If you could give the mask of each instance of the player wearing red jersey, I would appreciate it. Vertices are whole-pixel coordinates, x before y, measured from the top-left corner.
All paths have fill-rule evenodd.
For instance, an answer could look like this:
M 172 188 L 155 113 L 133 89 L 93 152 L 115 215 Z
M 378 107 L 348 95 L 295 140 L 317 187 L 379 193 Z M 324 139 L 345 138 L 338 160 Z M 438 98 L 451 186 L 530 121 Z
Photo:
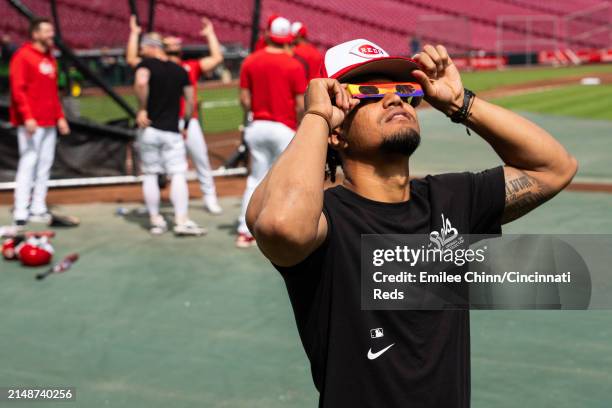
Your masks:
M 291 26 L 294 43 L 293 52 L 295 56 L 301 58 L 306 63 L 307 71 L 307 79 L 309 80 L 320 77 L 320 72 L 323 61 L 323 57 L 316 47 L 309 42 L 307 38 L 307 28 L 303 23 L 296 21 Z
M 263 49 L 255 52 L 245 59 L 241 68 L 240 79 L 240 100 L 244 110 L 252 113 L 253 120 L 245 129 L 245 142 L 249 148 L 251 169 L 243 199 L 241 215 L 239 219 L 238 234 L 236 245 L 241 248 L 252 246 L 255 242 L 245 223 L 245 213 L 251 195 L 277 157 L 282 153 L 293 137 L 303 109 L 303 97 L 306 87 L 306 78 L 303 66 L 290 55 L 288 48 L 293 38 L 290 31 L 290 23 L 286 18 L 278 17 L 271 22 L 267 37 L 267 46 Z

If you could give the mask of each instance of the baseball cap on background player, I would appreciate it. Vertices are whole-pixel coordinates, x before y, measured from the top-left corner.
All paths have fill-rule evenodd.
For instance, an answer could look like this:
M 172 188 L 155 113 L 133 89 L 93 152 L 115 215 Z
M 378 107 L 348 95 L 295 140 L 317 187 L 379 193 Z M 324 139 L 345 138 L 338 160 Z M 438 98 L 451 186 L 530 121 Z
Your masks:
M 150 32 L 142 36 L 142 39 L 140 43 L 141 46 L 148 46 L 163 49 L 163 43 L 162 38 L 159 34 L 154 32 Z
M 281 17 L 278 13 L 273 13 L 269 15 L 267 20 L 266 29 L 270 29 L 272 23 L 276 18 Z
M 283 17 L 279 16 L 271 20 L 269 27 L 268 34 L 268 38 L 275 43 L 280 44 L 287 44 L 293 42 L 293 37 L 291 33 L 291 24 L 289 20 Z
M 291 32 L 294 37 L 299 37 L 306 38 L 307 34 L 307 29 L 305 25 L 301 22 L 297 21 L 291 24 Z
M 410 74 L 413 70 L 418 69 L 418 65 L 413 59 L 396 56 L 391 56 L 384 50 L 373 42 L 363 39 L 356 39 L 335 46 L 327 50 L 322 68 L 322 77 L 334 78 L 341 82 L 346 83 L 359 76 L 371 74 L 382 74 L 388 77 L 391 81 L 404 82 L 416 82 L 415 78 Z

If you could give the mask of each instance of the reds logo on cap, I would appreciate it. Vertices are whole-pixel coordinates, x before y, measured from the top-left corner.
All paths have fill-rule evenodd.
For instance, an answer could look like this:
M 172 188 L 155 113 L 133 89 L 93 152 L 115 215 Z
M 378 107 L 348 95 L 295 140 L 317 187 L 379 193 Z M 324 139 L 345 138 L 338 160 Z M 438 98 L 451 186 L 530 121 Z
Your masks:
M 355 46 L 350 52 L 355 55 L 365 58 L 373 58 L 382 57 L 386 55 L 384 51 L 376 46 L 369 43 L 364 44 Z
M 412 81 L 411 71 L 417 68 L 416 62 L 408 58 L 402 57 L 391 57 L 385 50 L 371 41 L 364 39 L 355 39 L 337 45 L 329 49 L 325 55 L 321 73 L 323 77 L 335 78 L 340 80 L 344 80 L 353 76 L 371 73 L 384 74 L 390 79 L 396 81 Z

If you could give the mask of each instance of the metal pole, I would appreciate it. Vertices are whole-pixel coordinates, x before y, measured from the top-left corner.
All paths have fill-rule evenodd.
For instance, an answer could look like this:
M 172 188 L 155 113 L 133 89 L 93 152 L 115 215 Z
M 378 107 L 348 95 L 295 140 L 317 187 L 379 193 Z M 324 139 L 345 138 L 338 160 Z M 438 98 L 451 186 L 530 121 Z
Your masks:
M 136 20 L 138 25 L 141 26 L 141 24 L 137 8 L 135 0 L 128 0 L 129 7 L 130 7 L 130 14 L 136 16 Z
M 53 23 L 54 23 L 55 35 L 56 38 L 62 39 L 61 28 L 59 17 L 57 10 L 57 1 L 55 0 L 51 0 L 51 7 Z
M 244 130 L 248 124 L 248 113 L 244 112 L 243 124 L 241 127 L 241 144 L 237 149 L 224 163 L 221 168 L 223 169 L 237 167 L 241 162 L 246 163 L 248 156 L 248 148 L 245 143 L 244 138 Z M 259 34 L 259 27 L 261 7 L 261 0 L 254 0 L 253 6 L 253 10 L 251 27 L 250 50 L 251 54 L 254 50 Z
M 135 118 L 136 114 L 132 107 L 121 97 L 103 80 L 90 70 L 88 66 L 81 61 L 69 47 L 60 40 L 55 44 L 62 54 L 64 56 L 73 64 L 78 71 L 82 73 L 85 77 L 104 90 L 106 94 L 110 96 L 130 117 Z M 19 12 L 30 20 L 34 18 L 35 16 L 20 0 L 9 0 L 9 3 Z
M 154 27 L 155 9 L 155 5 L 156 1 L 154 0 L 149 0 L 148 21 L 148 30 L 146 31 L 150 32 L 154 31 Z
M 61 26 L 57 9 L 57 0 L 51 0 L 51 4 L 52 16 L 55 28 L 55 42 L 63 41 L 63 37 L 61 33 Z M 64 75 L 65 81 L 65 90 L 66 96 L 71 96 L 72 82 L 69 74 L 69 70 L 68 61 L 62 53 L 61 57 L 61 68 Z
M 259 36 L 260 17 L 261 9 L 261 0 L 254 0 L 253 7 L 254 7 L 252 17 L 251 31 L 250 46 L 250 52 L 253 52 L 255 48 L 255 45 Z

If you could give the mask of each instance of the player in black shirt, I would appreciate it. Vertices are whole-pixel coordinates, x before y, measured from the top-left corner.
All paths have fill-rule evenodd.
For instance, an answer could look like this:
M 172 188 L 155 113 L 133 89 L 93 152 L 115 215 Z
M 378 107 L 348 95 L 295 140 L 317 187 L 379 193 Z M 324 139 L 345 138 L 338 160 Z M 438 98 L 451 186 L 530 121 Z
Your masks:
M 139 104 L 139 110 L 136 119 L 138 126 L 144 130 L 139 134 L 138 143 L 141 159 L 142 172 L 144 173 L 143 190 L 144 199 L 150 216 L 150 232 L 157 235 L 167 231 L 166 221 L 159 212 L 160 194 L 157 178 L 158 173 L 171 175 L 170 197 L 174 208 L 175 218 L 174 233 L 178 235 L 201 235 L 207 232 L 188 218 L 188 190 L 186 178 L 187 164 L 185 144 L 178 128 L 179 118 L 180 98 L 184 95 L 186 103 L 185 114 L 187 124 L 191 116 L 194 93 L 186 71 L 180 66 L 168 60 L 163 50 L 163 46 L 159 36 L 148 34 L 143 38 L 142 47 L 146 49 L 145 55 L 152 56 L 151 58 L 142 58 L 136 68 L 134 88 Z
M 191 86 L 187 73 L 182 67 L 167 60 L 163 60 L 156 58 L 143 58 L 136 68 L 136 72 L 142 68 L 148 71 L 149 75 L 149 79 L 148 83 L 149 87 L 145 105 L 139 111 L 139 115 L 146 114 L 150 126 L 160 130 L 179 133 L 178 122 L 180 103 L 176 103 L 184 94 L 189 95 L 193 101 L 193 90 L 184 88 Z M 188 112 L 190 117 L 192 112 Z M 144 120 L 140 117 L 140 121 Z
M 280 271 L 286 283 L 303 346 L 310 361 L 314 383 L 320 394 L 320 407 L 463 408 L 470 406 L 470 365 L 469 312 L 465 310 L 432 311 L 397 311 L 361 310 L 360 234 L 428 234 L 450 224 L 459 234 L 500 233 L 501 225 L 524 215 L 562 190 L 571 180 L 577 169 L 576 160 L 548 133 L 523 117 L 465 93 L 460 75 L 443 46 L 426 46 L 413 60 L 389 57 L 380 47 L 363 40 L 356 40 L 331 48 L 324 59 L 328 78 L 311 80 L 306 96 L 306 114 L 293 140 L 258 187 L 250 202 L 246 219 L 262 252 Z M 443 174 L 410 181 L 409 158 L 419 143 L 419 124 L 414 107 L 394 91 L 369 99 L 352 99 L 343 84 L 406 82 L 419 82 L 430 105 L 470 128 L 490 144 L 505 165 L 478 173 Z M 324 191 L 326 157 L 333 157 L 338 154 L 344 174 L 343 184 Z M 327 160 L 328 174 L 335 175 L 335 161 Z

